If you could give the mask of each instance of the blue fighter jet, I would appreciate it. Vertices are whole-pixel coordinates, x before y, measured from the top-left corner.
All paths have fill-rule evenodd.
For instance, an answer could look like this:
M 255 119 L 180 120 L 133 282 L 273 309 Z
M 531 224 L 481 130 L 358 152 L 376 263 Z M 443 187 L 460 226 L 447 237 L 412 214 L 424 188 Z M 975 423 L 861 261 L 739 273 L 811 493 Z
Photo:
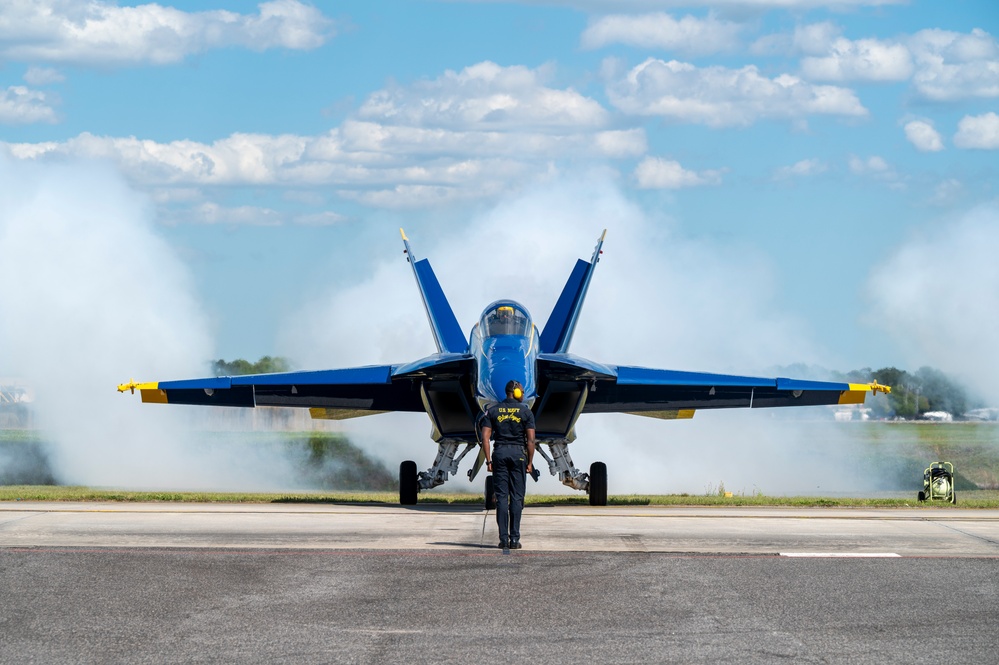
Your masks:
M 580 415 L 618 412 L 669 420 L 691 418 L 697 409 L 742 408 L 851 404 L 863 404 L 867 392 L 888 392 L 891 388 L 874 383 L 862 384 L 741 376 L 604 364 L 570 354 L 569 348 L 594 269 L 600 259 L 606 230 L 601 236 L 589 262 L 578 259 L 541 333 L 525 307 L 514 300 L 499 300 L 487 306 L 466 339 L 427 258 L 418 260 L 401 230 L 406 255 L 423 300 L 438 352 L 410 363 L 145 383 L 131 382 L 117 386 L 120 392 L 140 390 L 142 402 L 240 407 L 309 407 L 312 418 L 337 420 L 393 411 L 426 412 L 439 453 L 429 470 L 419 471 L 415 461 L 401 462 L 399 484 L 401 504 L 416 504 L 419 492 L 441 485 L 458 472 L 460 462 L 474 448 L 479 453 L 467 476 L 474 480 L 484 460 L 480 437 L 479 417 L 490 404 L 504 400 L 506 383 L 514 378 L 524 386 L 524 400 L 535 413 L 537 450 L 564 485 L 588 493 L 591 506 L 607 504 L 607 474 L 604 462 L 594 462 L 587 473 L 575 468 L 567 447 L 575 438 L 575 425 Z M 489 505 L 491 477 L 487 477 L 486 500 Z

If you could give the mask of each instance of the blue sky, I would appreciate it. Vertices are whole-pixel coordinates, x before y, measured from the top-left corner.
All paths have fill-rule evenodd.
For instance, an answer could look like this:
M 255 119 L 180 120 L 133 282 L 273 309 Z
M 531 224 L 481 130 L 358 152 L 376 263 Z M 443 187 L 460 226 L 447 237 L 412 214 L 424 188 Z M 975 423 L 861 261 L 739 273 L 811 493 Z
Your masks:
M 11 172 L 99 164 L 144 201 L 139 209 L 184 268 L 218 358 L 287 354 L 308 365 L 404 361 L 432 349 L 396 229 L 404 226 L 418 253 L 430 256 L 466 330 L 492 297 L 521 298 L 543 324 L 575 256 L 587 258 L 602 228 L 609 228 L 605 255 L 583 323 L 599 331 L 578 341 L 596 360 L 748 372 L 776 364 L 813 363 L 834 369 L 932 364 L 960 373 L 975 364 L 941 350 L 994 347 L 952 338 L 929 303 L 958 300 L 950 315 L 956 331 L 987 330 L 999 283 L 980 250 L 996 240 L 999 152 L 999 6 L 993 1 L 816 0 L 460 2 L 168 2 L 162 4 L 13 0 L 0 6 L 0 153 Z M 123 279 L 155 281 L 159 267 L 146 264 Z M 647 331 L 622 339 L 601 318 Z

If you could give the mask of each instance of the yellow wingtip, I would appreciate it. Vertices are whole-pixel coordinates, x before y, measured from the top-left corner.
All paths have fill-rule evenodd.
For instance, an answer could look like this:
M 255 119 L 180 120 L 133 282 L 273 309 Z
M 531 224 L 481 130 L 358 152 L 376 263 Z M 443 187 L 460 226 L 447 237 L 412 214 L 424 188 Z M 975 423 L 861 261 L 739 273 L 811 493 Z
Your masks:
M 403 240 L 408 242 L 408 239 L 403 229 L 400 226 L 400 233 Z
M 134 394 L 136 389 L 145 390 L 158 389 L 158 382 L 146 382 L 142 383 L 133 381 L 135 379 L 130 379 L 128 383 L 119 384 L 117 387 L 117 391 L 121 393 L 128 391 Z

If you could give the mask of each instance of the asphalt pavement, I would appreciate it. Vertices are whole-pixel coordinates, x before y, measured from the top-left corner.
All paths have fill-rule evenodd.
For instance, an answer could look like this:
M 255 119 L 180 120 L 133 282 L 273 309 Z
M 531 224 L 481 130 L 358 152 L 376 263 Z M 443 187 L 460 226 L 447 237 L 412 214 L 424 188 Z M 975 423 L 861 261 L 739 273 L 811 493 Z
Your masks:
M 449 662 L 768 663 L 776 661 L 838 663 L 999 663 L 999 512 L 950 509 L 879 510 L 827 509 L 528 508 L 524 524 L 525 549 L 506 554 L 492 546 L 493 514 L 470 508 L 324 505 L 48 504 L 3 503 L 0 508 L 0 660 L 4 663 L 341 663 Z

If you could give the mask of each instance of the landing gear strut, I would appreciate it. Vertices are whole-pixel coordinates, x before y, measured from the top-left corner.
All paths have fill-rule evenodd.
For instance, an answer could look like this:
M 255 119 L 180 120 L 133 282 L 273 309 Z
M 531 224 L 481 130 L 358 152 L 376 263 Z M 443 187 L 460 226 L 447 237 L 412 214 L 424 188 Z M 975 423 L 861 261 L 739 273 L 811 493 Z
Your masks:
M 589 475 L 575 468 L 567 449 L 569 441 L 564 440 L 547 443 L 551 455 L 545 453 L 544 449 L 539 446 L 535 448 L 548 463 L 551 474 L 557 476 L 564 485 L 574 489 L 586 491 L 589 495 L 589 504 L 595 506 L 607 506 L 607 478 L 606 465 L 602 462 L 595 462 L 591 465 Z
M 406 461 L 400 465 L 400 505 L 415 505 L 417 501 L 417 496 L 420 491 L 436 487 L 444 483 L 450 475 L 456 474 L 461 461 L 468 452 L 479 444 L 445 439 L 438 442 L 439 448 L 437 456 L 433 465 L 429 470 L 417 472 L 416 462 Z M 461 445 L 466 446 L 458 455 L 458 450 Z

